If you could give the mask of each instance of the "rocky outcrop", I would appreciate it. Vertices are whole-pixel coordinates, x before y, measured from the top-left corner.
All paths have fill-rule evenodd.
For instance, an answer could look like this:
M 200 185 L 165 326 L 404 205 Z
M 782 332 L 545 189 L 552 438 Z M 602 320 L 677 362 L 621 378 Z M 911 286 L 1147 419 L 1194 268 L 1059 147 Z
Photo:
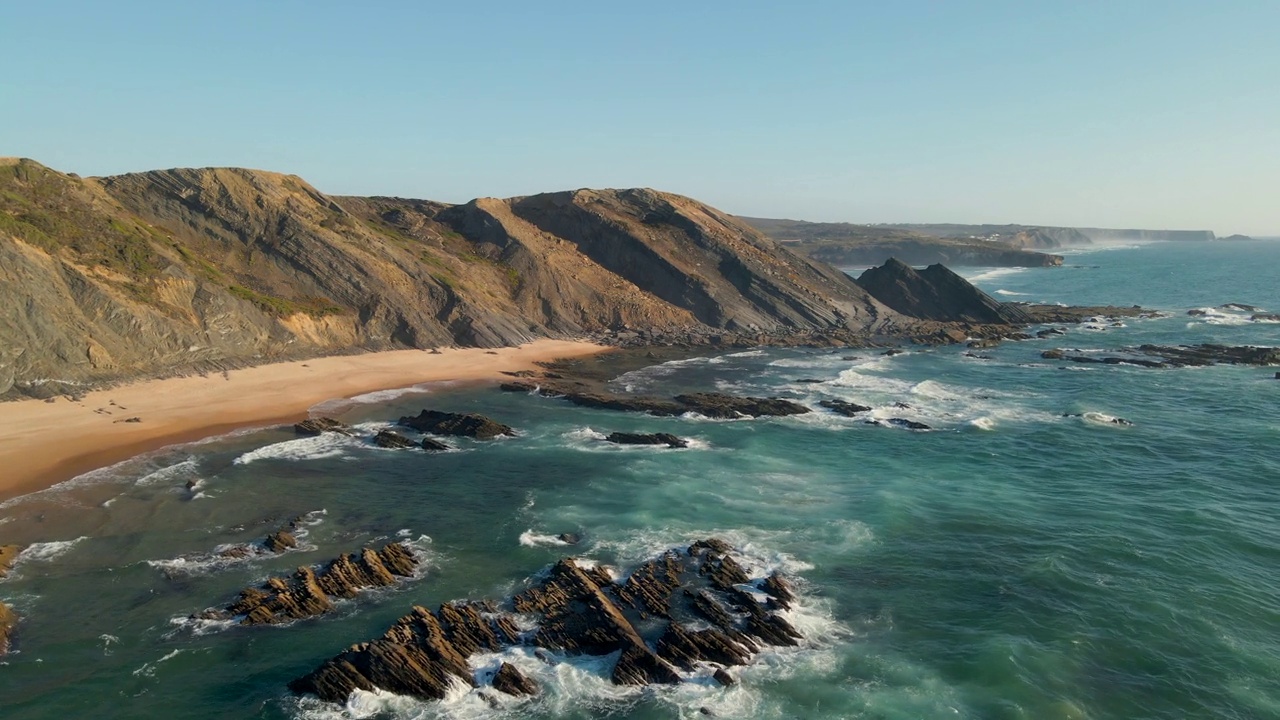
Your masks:
M 24 547 L 13 544 L 7 545 L 0 545 L 0 579 L 6 578 Z
M 706 392 L 682 394 L 669 400 L 646 396 L 610 394 L 596 391 L 581 391 L 570 383 L 519 381 L 502 384 L 500 389 L 509 392 L 527 392 L 566 400 L 576 405 L 591 408 L 643 412 L 661 416 L 674 416 L 689 412 L 695 412 L 711 418 L 732 419 L 751 417 L 796 415 L 811 412 L 810 408 L 792 401 L 776 398 L 739 397 L 720 393 Z
M 853 417 L 872 410 L 872 407 L 837 399 L 827 400 L 819 401 L 819 405 L 841 415 L 849 417 Z
M 483 440 L 487 440 L 502 436 L 514 436 L 515 432 L 513 428 L 476 413 L 461 414 L 427 410 L 423 409 L 418 416 L 404 416 L 399 419 L 398 424 L 423 433 L 467 437 Z
M 18 622 L 18 617 L 14 611 L 6 604 L 0 602 L 0 656 L 7 654 L 11 648 L 12 638 Z
M 803 414 L 811 412 L 810 408 L 792 401 L 776 398 L 739 397 L 720 393 L 703 392 L 678 395 L 673 399 L 690 410 L 711 418 L 734 419 L 743 417 L 784 416 Z
M 942 265 L 932 265 L 919 272 L 900 261 L 892 258 L 882 266 L 865 270 L 857 281 L 880 301 L 901 313 L 922 319 L 943 322 L 1007 325 L 1029 324 L 1033 321 L 1030 315 L 1017 306 L 996 301 L 963 278 Z
M 1117 365 L 1128 365 L 1150 368 L 1196 367 L 1220 364 L 1247 365 L 1280 365 L 1280 348 L 1252 346 L 1226 346 L 1214 344 L 1205 344 L 1185 346 L 1162 346 L 1149 344 L 1133 348 L 1125 348 L 1112 355 L 1092 354 L 1082 354 L 1065 349 L 1057 348 L 1044 351 L 1041 355 L 1046 359 L 1085 363 Z
M 299 568 L 291 578 L 272 577 L 264 585 L 243 590 L 237 601 L 220 610 L 208 610 L 193 617 L 201 619 L 238 619 L 241 625 L 277 624 L 324 614 L 333 609 L 333 598 L 349 598 L 366 588 L 392 585 L 399 578 L 412 576 L 418 562 L 401 543 L 391 543 L 376 551 L 366 547 L 359 555 L 345 554 L 327 564 L 318 572 L 310 567 Z
M 747 663 L 762 647 L 796 645 L 802 636 L 779 612 L 795 599 L 791 586 L 780 574 L 754 580 L 742 569 L 728 543 L 713 538 L 667 552 L 639 566 L 620 584 L 603 568 L 568 559 L 559 560 L 538 582 L 511 599 L 511 610 L 538 619 L 531 637 L 520 636 L 509 616 L 491 605 L 443 605 L 436 614 L 417 606 L 379 639 L 355 645 L 289 685 L 294 692 L 314 694 L 329 702 L 344 702 L 353 690 L 380 690 L 427 699 L 442 699 L 453 684 L 478 685 L 466 659 L 479 650 L 491 651 L 519 643 L 570 654 L 603 655 L 619 653 L 610 680 L 621 685 L 674 684 L 682 681 L 680 670 L 691 671 L 704 664 L 722 667 Z M 504 663 L 491 680 L 494 689 L 511 694 L 535 694 L 539 688 L 514 667 Z M 761 591 L 768 599 L 763 605 L 747 587 Z M 722 672 L 716 677 L 726 685 L 733 679 Z
M 335 419 L 326 417 L 318 417 L 305 420 L 297 423 L 293 426 L 296 433 L 300 435 L 317 436 L 327 432 L 331 432 L 351 436 L 357 435 L 356 431 L 349 426 Z
M 650 434 L 638 433 L 612 432 L 604 439 L 608 442 L 618 444 L 649 445 L 665 445 L 670 448 L 688 448 L 688 442 L 684 439 L 670 433 L 654 433 Z
M 374 444 L 380 447 L 388 449 L 407 449 L 421 446 L 419 444 L 400 434 L 390 430 L 382 430 L 377 433 L 373 439 Z

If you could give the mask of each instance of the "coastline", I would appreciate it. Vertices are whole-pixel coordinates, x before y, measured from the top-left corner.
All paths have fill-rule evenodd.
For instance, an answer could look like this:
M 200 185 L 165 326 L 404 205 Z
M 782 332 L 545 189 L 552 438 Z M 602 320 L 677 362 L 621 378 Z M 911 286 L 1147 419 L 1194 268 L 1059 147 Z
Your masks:
M 262 365 L 215 375 L 149 380 L 86 393 L 78 402 L 59 397 L 56 401 L 24 400 L 0 404 L 0 501 L 48 488 L 89 471 L 172 444 L 197 440 L 248 426 L 300 420 L 310 408 L 324 401 L 434 381 L 501 379 L 504 372 L 539 369 L 534 363 L 598 354 L 610 348 L 592 343 L 543 339 L 516 347 L 447 349 L 435 355 L 422 350 L 402 350 L 327 357 Z

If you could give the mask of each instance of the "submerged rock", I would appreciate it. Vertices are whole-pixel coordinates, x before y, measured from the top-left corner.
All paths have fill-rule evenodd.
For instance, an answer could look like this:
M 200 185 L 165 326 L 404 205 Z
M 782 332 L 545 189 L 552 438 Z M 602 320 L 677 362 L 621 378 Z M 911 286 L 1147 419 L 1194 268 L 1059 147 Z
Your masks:
M 298 542 L 296 538 L 292 533 L 285 530 L 280 530 L 268 536 L 264 542 L 264 547 L 272 553 L 280 553 L 298 546 Z
M 326 417 L 318 417 L 305 420 L 295 424 L 294 429 L 297 434 L 314 436 L 329 432 L 333 432 L 354 437 L 358 433 L 351 427 L 335 419 Z
M 711 418 L 732 419 L 747 417 L 796 415 L 811 412 L 808 407 L 791 401 L 774 398 L 739 397 L 716 392 L 689 393 L 666 399 L 647 396 L 620 395 L 580 391 L 566 384 L 548 383 L 537 385 L 528 382 L 504 383 L 502 390 L 532 392 L 545 396 L 564 399 L 576 405 L 598 409 L 644 412 L 660 416 L 676 416 L 688 412 L 696 412 Z
M 221 610 L 209 610 L 194 616 L 204 619 L 228 619 L 239 617 L 242 625 L 276 624 L 323 614 L 333 609 L 333 597 L 344 598 L 353 597 L 363 588 L 392 585 L 398 577 L 411 576 L 418 562 L 401 543 L 390 543 L 377 552 L 366 547 L 359 555 L 345 554 L 332 561 L 318 573 L 311 567 L 301 567 L 289 578 L 274 577 L 259 587 L 249 588 L 241 592 L 237 601 Z
M 604 439 L 608 442 L 619 444 L 650 445 L 665 445 L 671 448 L 688 448 L 688 441 L 672 434 L 666 433 L 655 433 L 649 434 L 617 432 L 613 432 Z
M 778 574 L 754 582 L 735 559 L 730 545 L 713 537 L 683 549 L 673 549 L 639 566 L 620 584 L 605 569 L 568 558 L 560 560 L 539 581 L 511 599 L 509 609 L 537 619 L 532 637 L 521 637 L 510 615 L 487 603 L 446 604 L 435 613 L 417 606 L 379 639 L 353 646 L 290 685 L 292 692 L 314 694 L 329 702 L 343 703 L 354 689 L 379 690 L 426 699 L 443 699 L 455 683 L 478 686 L 466 659 L 477 652 L 490 652 L 521 643 L 532 645 L 534 656 L 555 664 L 543 649 L 590 655 L 619 654 L 610 676 L 619 685 L 672 684 L 682 681 L 677 668 L 692 670 L 710 663 L 721 666 L 714 677 L 725 686 L 736 682 L 722 667 L 746 664 L 762 648 L 772 645 L 796 645 L 802 636 L 777 611 L 794 597 L 788 583 Z M 515 695 L 537 694 L 537 684 L 505 662 L 491 680 L 494 690 Z M 755 583 L 771 599 L 765 605 L 743 588 Z
M 476 413 L 467 413 L 463 414 L 424 410 L 417 416 L 405 416 L 400 418 L 398 424 L 424 433 L 469 437 L 484 440 L 491 439 L 501 436 L 514 436 L 515 432 L 513 428 Z
M 910 430 L 917 431 L 925 431 L 932 430 L 931 426 L 923 423 L 902 418 L 889 418 L 887 419 L 880 419 L 868 420 L 867 423 L 877 425 L 899 427 Z

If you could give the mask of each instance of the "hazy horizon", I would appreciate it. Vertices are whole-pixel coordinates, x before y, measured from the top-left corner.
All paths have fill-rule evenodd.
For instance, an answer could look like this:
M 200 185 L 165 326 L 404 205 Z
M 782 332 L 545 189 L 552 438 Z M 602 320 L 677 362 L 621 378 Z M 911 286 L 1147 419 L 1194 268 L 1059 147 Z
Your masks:
M 545 9 L 503 1 L 476 8 L 388 2 L 375 10 L 285 2 L 264 6 L 240 1 L 199 8 L 147 1 L 107 7 L 85 2 L 49 2 L 0 9 L 0 35 L 11 65 L 0 91 L 12 110 L 0 116 L 0 155 L 28 156 L 61 171 L 100 176 L 167 167 L 240 166 L 297 174 L 327 193 L 413 197 L 455 202 L 584 187 L 651 187 L 688 195 L 735 214 L 825 222 L 998 224 L 1212 230 L 1220 235 L 1280 236 L 1280 210 L 1269 197 L 1280 171 L 1267 147 L 1280 147 L 1280 99 L 1273 90 L 1280 54 L 1268 34 L 1280 21 L 1280 6 L 1268 3 L 1118 5 L 1096 1 L 1051 7 L 990 2 L 958 7 L 919 2 L 892 5 L 813 2 L 779 8 L 712 8 L 660 2 L 634 8 Z

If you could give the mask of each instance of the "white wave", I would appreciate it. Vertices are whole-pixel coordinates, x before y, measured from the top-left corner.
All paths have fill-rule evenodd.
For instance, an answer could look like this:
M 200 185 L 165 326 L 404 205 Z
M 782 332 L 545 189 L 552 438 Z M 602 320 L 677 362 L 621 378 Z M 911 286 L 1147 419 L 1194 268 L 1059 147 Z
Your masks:
M 1130 421 L 1104 413 L 1091 411 L 1085 412 L 1080 416 L 1084 421 L 1094 424 L 1103 425 L 1111 427 L 1127 427 L 1132 424 Z
M 526 547 L 548 547 L 567 546 L 571 544 L 563 540 L 556 536 L 538 533 L 531 529 L 523 532 L 519 537 L 519 544 Z
M 439 382 L 438 383 L 420 384 L 407 387 L 379 390 L 357 395 L 347 398 L 335 398 L 323 401 L 311 407 L 308 412 L 317 415 L 328 415 L 339 414 L 357 405 L 387 403 L 406 396 L 429 394 L 432 390 L 432 386 L 440 386 Z
M 174 464 L 160 468 L 144 475 L 135 481 L 135 485 L 147 485 L 165 483 L 177 484 L 186 481 L 194 481 L 199 482 L 199 460 L 193 456 Z
M 268 459 L 279 460 L 302 461 L 344 457 L 362 444 L 361 440 L 338 433 L 325 433 L 318 436 L 293 439 L 265 446 L 242 454 L 232 462 L 237 465 L 245 465 Z
M 1188 329 L 1200 324 L 1205 324 L 1221 326 L 1238 326 L 1247 325 L 1258 321 L 1252 321 L 1250 312 L 1233 311 L 1210 307 L 1196 308 L 1200 315 L 1193 316 L 1193 320 L 1187 323 Z
M 82 541 L 89 539 L 86 535 L 71 540 L 34 543 L 22 551 L 16 559 L 15 565 L 30 562 L 50 562 L 64 555 Z
M 765 350 L 751 350 L 747 351 L 732 353 L 725 356 L 731 358 L 741 358 L 760 357 L 766 355 Z
M 995 295 L 996 294 L 1004 296 L 1028 296 L 1028 293 L 1017 292 L 1005 289 L 999 289 L 995 291 Z
M 972 283 L 984 282 L 1024 272 L 1028 269 L 1027 268 L 1015 267 L 1007 268 L 979 268 L 980 271 L 972 274 L 965 274 L 965 278 Z
M 996 423 L 992 417 L 982 416 L 973 419 L 969 421 L 969 424 L 977 429 L 989 431 L 995 429 Z

